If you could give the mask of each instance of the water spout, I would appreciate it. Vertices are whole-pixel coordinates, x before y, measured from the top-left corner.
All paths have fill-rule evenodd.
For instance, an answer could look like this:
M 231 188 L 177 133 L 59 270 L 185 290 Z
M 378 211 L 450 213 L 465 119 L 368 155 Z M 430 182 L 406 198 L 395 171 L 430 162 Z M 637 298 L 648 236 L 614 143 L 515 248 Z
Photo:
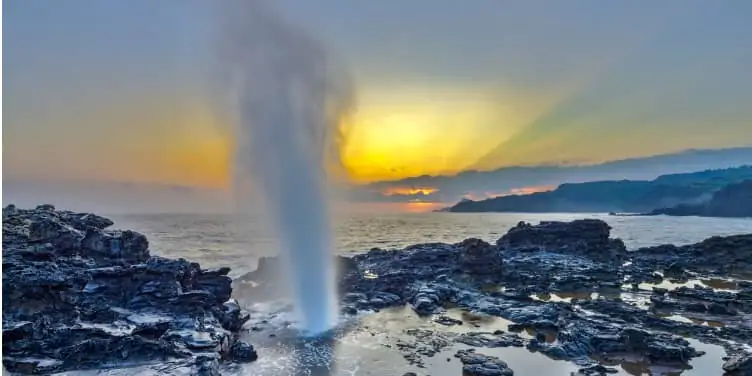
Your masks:
M 335 147 L 340 109 L 347 100 L 323 48 L 305 33 L 283 21 L 259 0 L 224 1 L 221 22 L 223 75 L 232 89 L 236 127 L 236 168 L 242 173 L 248 171 L 253 188 L 259 190 L 280 236 L 283 260 L 288 267 L 287 273 L 296 302 L 296 307 L 306 331 L 313 334 L 325 332 L 335 324 L 337 311 L 333 265 L 330 251 L 332 243 L 327 198 L 326 163 Z

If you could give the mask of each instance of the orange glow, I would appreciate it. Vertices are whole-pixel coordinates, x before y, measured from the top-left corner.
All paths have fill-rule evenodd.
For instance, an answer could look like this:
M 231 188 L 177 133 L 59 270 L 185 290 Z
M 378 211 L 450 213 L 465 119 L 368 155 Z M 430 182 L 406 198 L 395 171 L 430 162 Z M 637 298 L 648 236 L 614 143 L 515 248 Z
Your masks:
M 373 214 L 374 213 L 419 213 L 428 212 L 448 206 L 447 204 L 436 202 L 424 202 L 350 202 L 337 204 L 338 209 L 348 213 L 356 212 Z
M 509 196 L 514 195 L 526 195 L 536 193 L 552 191 L 558 187 L 550 185 L 542 185 L 540 186 L 533 186 L 525 187 L 513 188 L 505 192 L 501 192 L 485 191 L 481 193 L 477 192 L 469 192 L 464 195 L 463 198 L 472 200 L 477 201 L 497 197 Z
M 535 186 L 516 188 L 511 189 L 507 195 L 526 195 L 534 193 L 547 192 L 556 189 L 556 186 L 546 185 L 540 186 Z
M 429 212 L 440 208 L 444 206 L 443 204 L 434 202 L 428 202 L 415 201 L 411 202 L 405 203 L 403 205 L 404 211 L 413 213 L 424 212 Z
M 483 200 L 485 199 L 508 195 L 511 193 L 507 192 L 501 192 L 485 191 L 481 193 L 477 192 L 469 192 L 464 195 L 463 198 L 475 201 Z
M 429 195 L 433 193 L 438 192 L 438 188 L 428 187 L 400 187 L 397 186 L 393 187 L 389 187 L 381 192 L 384 196 L 402 196 L 425 195 Z
M 360 87 L 357 110 L 353 113 L 346 140 L 341 147 L 342 162 L 352 181 L 365 183 L 383 180 L 393 180 L 412 176 L 449 174 L 461 171 L 504 140 L 508 139 L 522 122 L 519 109 L 511 99 L 487 88 L 471 87 L 439 87 L 423 84 L 414 86 Z

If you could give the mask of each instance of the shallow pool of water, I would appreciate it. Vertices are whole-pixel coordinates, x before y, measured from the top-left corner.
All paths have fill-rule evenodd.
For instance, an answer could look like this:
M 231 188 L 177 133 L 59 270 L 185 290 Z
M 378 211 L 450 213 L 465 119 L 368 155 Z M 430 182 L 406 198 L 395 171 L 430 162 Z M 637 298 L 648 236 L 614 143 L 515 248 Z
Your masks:
M 266 318 L 256 317 L 254 321 L 264 321 L 258 329 L 249 333 L 247 339 L 256 346 L 259 354 L 259 361 L 224 370 L 229 375 L 309 375 L 313 376 L 356 375 L 400 375 L 412 371 L 419 375 L 446 376 L 461 376 L 462 363 L 454 355 L 458 350 L 470 347 L 447 340 L 444 347 L 434 349 L 429 343 L 467 332 L 492 332 L 498 330 L 508 332 L 510 322 L 501 318 L 465 312 L 459 309 L 450 309 L 443 315 L 463 321 L 462 325 L 443 325 L 435 322 L 436 316 L 424 318 L 417 315 L 409 307 L 400 307 L 344 319 L 338 328 L 325 338 L 301 338 L 289 312 L 275 312 Z M 708 354 L 690 361 L 692 369 L 682 370 L 669 367 L 652 367 L 639 359 L 630 358 L 610 360 L 609 364 L 618 369 L 618 375 L 692 375 L 697 376 L 720 375 L 724 350 L 720 346 L 704 344 L 695 340 L 690 340 L 695 347 Z M 567 361 L 555 360 L 519 347 L 476 348 L 476 352 L 502 359 L 511 367 L 517 376 L 558 375 L 566 376 L 580 369 L 577 365 Z M 423 367 L 410 364 L 402 354 L 413 352 L 417 353 L 439 349 L 433 356 L 422 355 Z M 418 329 L 438 333 L 438 340 L 416 341 L 416 337 L 405 332 Z M 537 335 L 532 331 L 522 331 L 519 335 L 525 339 Z M 416 346 L 410 352 L 399 351 L 401 346 Z M 550 334 L 550 342 L 556 341 L 555 334 Z

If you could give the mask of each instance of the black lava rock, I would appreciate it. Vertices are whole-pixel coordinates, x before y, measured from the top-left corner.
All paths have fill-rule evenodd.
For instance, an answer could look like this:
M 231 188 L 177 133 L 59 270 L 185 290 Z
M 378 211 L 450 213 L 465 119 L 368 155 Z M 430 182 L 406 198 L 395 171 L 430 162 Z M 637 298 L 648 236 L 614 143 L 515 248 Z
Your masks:
M 202 270 L 197 263 L 151 256 L 145 235 L 130 230 L 106 230 L 113 224 L 111 220 L 93 214 L 58 211 L 51 205 L 41 205 L 30 211 L 9 205 L 3 209 L 3 364 L 9 372 L 41 374 L 103 367 L 148 365 L 167 359 L 174 359 L 193 374 L 218 376 L 218 359 L 228 357 L 241 361 L 255 360 L 255 353 L 250 345 L 236 342 L 237 333 L 249 317 L 230 297 L 232 281 L 226 275 L 230 269 Z
M 463 375 L 472 376 L 513 376 L 514 374 L 513 370 L 508 367 L 507 363 L 495 357 L 485 355 L 475 352 L 473 348 L 469 350 L 459 350 L 454 356 L 459 358 L 463 365 Z

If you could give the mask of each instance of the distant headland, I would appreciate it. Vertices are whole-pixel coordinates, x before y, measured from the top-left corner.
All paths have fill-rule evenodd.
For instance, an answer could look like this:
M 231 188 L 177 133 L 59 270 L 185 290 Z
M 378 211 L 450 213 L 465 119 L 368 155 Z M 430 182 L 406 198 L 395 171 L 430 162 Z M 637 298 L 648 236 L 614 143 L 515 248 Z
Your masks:
M 662 175 L 652 180 L 635 180 L 601 181 L 560 185 L 555 190 L 524 195 L 511 195 L 491 198 L 477 201 L 463 200 L 445 210 L 451 212 L 596 212 L 623 213 L 643 213 L 647 215 L 689 215 L 723 217 L 752 217 L 752 166 L 742 166 L 733 168 L 709 170 L 690 173 Z

